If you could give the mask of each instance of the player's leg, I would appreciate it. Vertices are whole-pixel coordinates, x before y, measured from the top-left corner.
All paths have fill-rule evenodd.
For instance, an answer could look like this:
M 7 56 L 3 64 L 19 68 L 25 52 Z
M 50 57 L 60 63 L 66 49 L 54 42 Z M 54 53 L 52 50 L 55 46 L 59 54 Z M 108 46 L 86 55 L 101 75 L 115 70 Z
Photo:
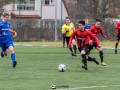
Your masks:
M 88 70 L 87 65 L 87 59 L 85 50 L 81 50 L 81 55 L 83 62 L 82 60 L 83 64 L 82 68 L 85 68 L 83 69 Z
M 98 66 L 99 64 L 100 63 L 96 60 L 97 59 L 93 57 L 93 58 L 89 56 L 87 58 L 88 61 L 92 61 L 96 63 Z
M 67 48 L 68 46 L 70 37 L 66 37 L 66 38 Z
M 117 54 L 117 49 L 120 37 L 117 37 L 116 43 L 115 46 L 115 54 Z
M 74 38 L 72 41 L 74 53 L 76 55 L 77 54 L 76 43 Z
M 65 40 L 66 38 L 63 34 L 63 47 L 65 47 Z
M 97 46 L 97 50 L 99 51 L 99 55 L 101 60 L 101 65 L 106 66 L 106 64 L 103 59 L 104 59 L 104 57 L 103 53 L 102 48 L 98 48 Z
M 87 60 L 89 49 L 89 45 L 86 45 L 82 47 L 81 50 L 82 61 L 84 65 L 81 67 L 84 68 L 86 70 L 88 70 L 87 64 Z
M 11 54 L 11 61 L 12 59 L 13 68 L 15 68 L 17 63 L 16 61 L 16 57 L 14 51 L 14 47 L 13 46 L 9 46 L 8 48 Z
M 11 54 L 11 59 L 13 67 L 14 68 L 15 68 L 17 64 L 16 59 L 16 57 L 14 51 L 14 45 L 12 40 L 8 40 L 6 43 L 6 46 L 9 50 Z
M 7 51 L 6 52 L 7 49 L 5 44 L 1 44 L 1 49 L 2 49 L 1 53 L 1 57 L 4 58 L 5 55 L 6 57 Z
M 72 56 L 76 56 L 73 52 L 73 51 L 72 47 L 69 47 L 69 49 L 71 53 Z M 70 38 L 71 37 L 66 37 L 67 45 L 68 46 Z
M 96 60 L 97 59 L 93 57 L 93 58 L 89 56 L 90 53 L 93 48 L 93 45 L 89 45 L 89 49 L 87 55 L 87 59 L 88 61 L 92 61 L 96 63 L 98 66 L 99 64 L 100 63 Z

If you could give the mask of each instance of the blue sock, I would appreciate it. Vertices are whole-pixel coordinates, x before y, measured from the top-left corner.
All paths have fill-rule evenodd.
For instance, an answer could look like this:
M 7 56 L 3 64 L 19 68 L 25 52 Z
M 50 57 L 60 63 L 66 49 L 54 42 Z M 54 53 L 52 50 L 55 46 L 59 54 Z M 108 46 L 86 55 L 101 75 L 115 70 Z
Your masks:
M 12 62 L 13 64 L 15 60 L 16 60 L 14 52 L 13 54 L 12 52 L 11 57 Z

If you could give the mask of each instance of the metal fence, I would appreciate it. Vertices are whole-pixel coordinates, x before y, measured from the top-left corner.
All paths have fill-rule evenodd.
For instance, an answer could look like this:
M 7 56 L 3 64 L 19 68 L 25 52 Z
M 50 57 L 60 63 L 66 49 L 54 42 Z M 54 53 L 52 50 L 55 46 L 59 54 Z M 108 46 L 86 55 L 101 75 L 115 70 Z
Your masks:
M 105 39 L 100 35 L 99 36 L 100 40 L 111 40 L 115 40 L 115 32 L 114 27 L 115 23 L 113 18 L 117 18 L 118 10 L 117 12 L 113 10 L 115 8 L 116 11 L 119 5 L 117 6 L 117 2 L 119 4 L 119 0 L 60 0 L 64 2 L 65 2 L 67 11 L 68 11 L 70 18 L 71 16 L 71 22 L 72 20 L 77 28 L 77 23 L 79 20 L 87 18 L 88 19 L 90 24 L 93 24 L 95 22 L 95 18 L 100 18 L 102 21 L 102 26 L 104 27 L 104 31 L 107 36 L 107 38 Z M 18 32 L 18 37 L 14 39 L 19 41 L 24 40 L 41 40 L 54 41 L 56 38 L 57 36 L 57 40 L 62 40 L 61 29 L 61 24 L 65 23 L 63 22 L 64 18 L 62 17 L 58 20 L 59 19 L 49 20 L 51 19 L 45 20 L 47 19 L 42 19 L 42 16 L 41 19 L 35 19 L 31 18 L 27 19 L 20 19 L 22 18 L 13 19 L 11 20 L 12 26 L 13 29 Z M 114 7 L 113 9 L 109 10 L 109 5 L 113 5 Z M 5 6 L 0 5 L 1 10 L 0 14 L 3 10 L 3 7 Z M 8 5 L 8 2 L 4 2 L 4 5 Z M 12 1 L 9 3 L 15 3 L 14 0 L 11 0 Z M 18 0 L 19 5 L 20 4 L 20 0 Z M 61 17 L 63 13 L 61 11 Z M 21 12 L 20 14 L 19 12 L 19 16 L 21 16 Z M 63 8 L 62 6 L 59 8 Z M 2 1 L 8 1 L 6 0 L 5 0 Z M 115 13 L 114 14 L 114 15 L 111 14 Z M 55 1 L 57 0 L 52 0 Z M 115 4 L 116 6 L 114 6 Z M 20 12 L 20 8 L 19 11 Z M 94 1 L 96 2 L 93 2 Z M 42 9 L 42 6 L 41 7 Z M 114 11 L 111 11 L 112 10 Z

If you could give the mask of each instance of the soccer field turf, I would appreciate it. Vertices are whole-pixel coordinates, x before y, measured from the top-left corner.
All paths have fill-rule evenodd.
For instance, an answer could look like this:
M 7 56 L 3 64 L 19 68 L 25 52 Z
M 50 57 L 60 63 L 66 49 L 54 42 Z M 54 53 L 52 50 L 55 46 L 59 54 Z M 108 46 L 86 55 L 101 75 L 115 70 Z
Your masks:
M 57 88 L 56 90 L 58 89 L 65 90 L 120 90 L 120 64 L 119 66 L 120 60 L 120 51 L 118 51 L 118 54 L 114 54 L 114 50 L 103 50 L 104 52 L 104 56 L 107 66 L 96 65 L 96 64 L 92 62 L 88 62 L 88 71 L 83 70 L 81 67 L 81 58 L 79 53 L 78 52 L 77 57 L 72 57 L 68 48 L 57 47 L 47 46 L 49 47 L 35 46 L 28 46 L 30 47 L 24 46 L 16 46 L 15 49 L 17 61 L 18 62 L 17 67 L 13 69 L 11 64 L 10 55 L 4 58 L 0 58 L 0 90 L 52 90 L 51 85 L 55 84 Z M 67 68 L 65 72 L 58 72 L 57 68 L 60 63 L 61 65 L 61 63 L 65 64 Z M 91 56 L 96 57 L 99 62 L 100 62 L 99 56 L 97 51 L 93 50 L 91 54 Z M 69 89 L 68 89 L 64 87 L 69 87 Z

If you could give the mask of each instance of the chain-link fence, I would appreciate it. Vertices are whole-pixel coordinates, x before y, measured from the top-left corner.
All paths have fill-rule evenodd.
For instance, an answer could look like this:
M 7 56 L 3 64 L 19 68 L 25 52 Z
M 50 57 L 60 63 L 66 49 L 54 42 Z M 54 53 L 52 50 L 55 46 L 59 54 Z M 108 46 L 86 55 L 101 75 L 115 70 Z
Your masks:
M 8 11 L 10 12 L 12 16 L 11 20 L 12 26 L 12 28 L 18 32 L 18 37 L 14 39 L 17 40 L 46 40 L 51 41 L 55 40 L 56 37 L 58 41 L 59 40 L 62 40 L 61 30 L 61 26 L 64 22 L 63 21 L 66 15 L 71 17 L 71 21 L 73 21 L 76 27 L 77 22 L 82 19 L 88 19 L 88 20 L 91 25 L 95 23 L 95 19 L 99 17 L 102 21 L 102 26 L 104 27 L 104 31 L 107 36 L 107 38 L 105 39 L 103 39 L 101 35 L 99 35 L 100 40 L 111 40 L 115 40 L 115 31 L 114 26 L 117 19 L 117 15 L 118 15 L 120 11 L 119 8 L 119 0 L 0 0 L 0 13 L 2 13 L 4 11 Z M 25 14 L 27 11 L 27 15 Z

